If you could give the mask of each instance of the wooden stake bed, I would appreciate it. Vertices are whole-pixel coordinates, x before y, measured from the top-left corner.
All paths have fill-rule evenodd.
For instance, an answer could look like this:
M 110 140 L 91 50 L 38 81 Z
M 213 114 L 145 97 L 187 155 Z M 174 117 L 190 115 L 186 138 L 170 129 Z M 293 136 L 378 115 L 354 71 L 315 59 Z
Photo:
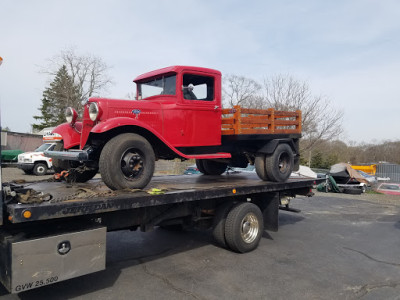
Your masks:
M 302 129 L 301 126 L 301 111 L 299 110 L 294 112 L 284 111 L 279 111 L 272 108 L 266 110 L 258 109 L 248 109 L 235 105 L 233 109 L 222 109 L 222 135 L 258 134 L 300 134 Z

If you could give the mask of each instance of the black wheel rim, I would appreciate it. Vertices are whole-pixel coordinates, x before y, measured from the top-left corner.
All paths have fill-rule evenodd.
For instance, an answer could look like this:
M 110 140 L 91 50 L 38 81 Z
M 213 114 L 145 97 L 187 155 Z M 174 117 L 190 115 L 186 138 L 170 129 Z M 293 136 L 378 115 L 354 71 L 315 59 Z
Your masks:
M 125 178 L 133 180 L 142 174 L 144 167 L 144 158 L 143 154 L 136 149 L 131 148 L 131 149 L 126 150 L 121 157 L 121 170 L 125 177 Z
M 287 173 L 290 168 L 290 157 L 288 153 L 284 152 L 285 153 L 281 153 L 280 157 L 279 155 L 278 165 L 280 173 L 284 174 Z

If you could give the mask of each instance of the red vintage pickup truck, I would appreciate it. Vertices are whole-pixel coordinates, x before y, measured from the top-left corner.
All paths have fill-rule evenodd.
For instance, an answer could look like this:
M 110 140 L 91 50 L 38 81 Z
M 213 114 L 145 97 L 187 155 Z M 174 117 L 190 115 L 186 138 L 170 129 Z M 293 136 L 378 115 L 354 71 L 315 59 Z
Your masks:
M 77 182 L 84 182 L 91 179 L 99 170 L 104 181 L 110 189 L 144 188 L 152 178 L 156 159 L 195 159 L 198 169 L 206 175 L 218 175 L 223 173 L 228 166 L 243 167 L 254 163 L 258 175 L 262 180 L 279 182 L 286 181 L 292 171 L 298 169 L 299 161 L 299 140 L 301 136 L 301 111 L 286 111 L 247 109 L 238 106 L 227 109 L 221 108 L 221 72 L 207 68 L 184 66 L 173 66 L 142 74 L 135 79 L 137 96 L 135 100 L 124 100 L 97 98 L 90 98 L 84 105 L 83 116 L 79 121 L 77 111 L 69 106 L 66 110 L 66 123 L 60 125 L 54 129 L 53 135 L 58 142 L 54 150 L 45 152 L 45 155 L 53 158 L 53 165 L 56 171 L 69 170 L 71 178 Z

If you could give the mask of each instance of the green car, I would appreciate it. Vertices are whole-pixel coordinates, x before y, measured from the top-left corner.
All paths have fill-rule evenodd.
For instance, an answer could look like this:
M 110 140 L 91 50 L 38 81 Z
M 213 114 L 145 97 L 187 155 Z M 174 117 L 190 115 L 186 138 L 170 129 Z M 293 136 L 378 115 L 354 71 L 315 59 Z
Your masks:
M 1 150 L 1 161 L 4 162 L 17 162 L 19 153 L 20 154 L 24 152 L 21 150 Z

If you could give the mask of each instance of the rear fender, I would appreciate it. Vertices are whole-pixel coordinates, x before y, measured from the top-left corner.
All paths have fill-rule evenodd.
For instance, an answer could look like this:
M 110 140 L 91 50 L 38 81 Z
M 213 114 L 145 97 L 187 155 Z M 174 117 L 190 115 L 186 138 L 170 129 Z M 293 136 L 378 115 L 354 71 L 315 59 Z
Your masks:
M 274 152 L 276 148 L 279 144 L 284 143 L 288 144 L 292 149 L 295 155 L 299 154 L 298 152 L 298 148 L 293 140 L 294 139 L 273 139 L 267 143 L 257 151 L 260 153 L 269 154 L 275 153 Z
M 260 149 L 258 151 L 259 153 L 263 153 L 269 155 L 273 153 L 278 145 L 284 143 L 288 144 L 291 148 L 294 154 L 294 171 L 298 171 L 299 170 L 300 160 L 299 145 L 298 141 L 299 140 L 295 141 L 292 139 L 275 139 L 270 141 L 266 144 Z
M 64 123 L 56 127 L 52 132 L 61 135 L 64 145 L 64 149 L 69 149 L 76 146 L 79 146 L 80 142 L 81 135 L 82 123 L 80 122 L 76 122 L 73 127 L 72 125 L 68 123 Z

